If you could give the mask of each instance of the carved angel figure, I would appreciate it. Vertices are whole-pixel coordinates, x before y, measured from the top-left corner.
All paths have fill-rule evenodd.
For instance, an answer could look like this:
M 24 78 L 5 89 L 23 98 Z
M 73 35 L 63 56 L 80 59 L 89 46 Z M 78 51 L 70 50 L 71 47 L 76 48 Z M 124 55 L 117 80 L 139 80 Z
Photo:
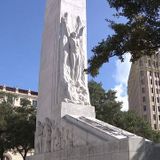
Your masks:
M 61 19 L 61 40 L 63 43 L 62 49 L 63 48 L 62 52 L 64 72 L 65 89 L 65 95 L 67 95 L 66 98 L 64 96 L 64 100 L 67 102 L 75 103 L 80 104 L 90 104 L 88 92 L 88 89 L 85 80 L 85 76 L 84 72 L 85 66 L 85 59 L 83 47 L 83 41 L 84 27 L 81 20 L 79 16 L 77 16 L 75 25 L 72 28 L 72 33 L 71 30 L 70 26 L 68 23 L 68 13 L 65 13 L 63 17 Z

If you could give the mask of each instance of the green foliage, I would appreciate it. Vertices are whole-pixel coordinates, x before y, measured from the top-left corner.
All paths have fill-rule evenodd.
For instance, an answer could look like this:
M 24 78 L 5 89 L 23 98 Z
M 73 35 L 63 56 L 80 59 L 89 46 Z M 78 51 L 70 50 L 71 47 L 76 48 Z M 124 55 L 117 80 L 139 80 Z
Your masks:
M 152 140 L 156 143 L 160 143 L 160 132 L 158 131 L 153 131 Z
M 17 96 L 13 94 L 4 92 L 2 91 L 0 91 L 0 101 L 2 104 L 3 105 L 4 104 L 9 106 L 13 106 L 14 104 L 13 103 L 15 100 Z
M 151 140 L 157 143 L 160 142 L 160 132 L 153 131 L 149 123 L 138 116 L 137 117 L 136 113 L 128 111 L 126 112 L 122 112 L 121 110 L 122 102 L 118 102 L 116 99 L 116 92 L 112 90 L 110 90 L 107 92 L 102 88 L 102 84 L 94 81 L 90 81 L 89 84 L 89 90 L 91 98 L 91 103 L 94 107 L 95 106 L 97 118 L 110 124 L 118 127 L 146 138 Z
M 116 122 L 116 126 L 121 128 L 130 132 L 138 135 L 152 140 L 152 134 L 153 132 L 148 122 L 147 122 L 138 116 L 133 112 L 127 111 L 129 112 L 121 112 L 121 113 L 117 119 Z
M 27 99 L 22 99 L 21 103 L 22 107 L 14 107 L 13 103 L 16 97 L 16 96 L 13 95 L 9 93 L 0 92 L 0 102 L 1 100 L 0 107 L 0 159 L 2 159 L 4 153 L 9 150 L 11 149 L 15 152 L 19 152 L 22 156 L 24 160 L 25 160 L 27 153 L 33 149 L 34 147 L 34 134 L 35 130 L 36 114 L 36 109 L 31 106 L 30 105 L 30 101 L 26 100 Z
M 107 92 L 102 88 L 102 84 L 94 81 L 90 81 L 89 84 L 89 89 L 91 100 L 91 104 L 96 107 L 96 112 L 97 118 L 103 121 L 113 124 L 114 122 L 114 117 L 116 117 L 118 113 L 122 112 L 120 111 L 122 103 L 123 102 L 117 102 L 116 99 L 116 92 L 112 90 L 110 90 Z
M 90 65 L 88 69 L 89 73 L 93 76 L 97 75 L 99 73 L 99 69 L 104 63 L 108 62 L 110 57 L 116 56 L 122 61 L 124 60 L 124 56 L 127 52 L 131 54 L 131 61 L 135 61 L 142 56 L 146 55 L 150 56 L 156 53 L 160 46 L 160 9 L 160 0 L 148 0 L 144 1 L 140 0 L 141 1 L 125 0 L 107 0 L 111 8 L 115 8 L 117 12 L 114 16 L 121 17 L 119 16 L 125 17 L 127 23 L 118 23 L 108 20 L 110 27 L 113 29 L 114 33 L 113 35 L 109 35 L 106 39 L 101 42 L 92 50 L 94 54 L 89 61 Z
M 26 107 L 31 105 L 31 101 L 25 98 L 21 99 L 20 105 L 23 107 Z
M 24 160 L 25 160 L 26 156 L 29 150 L 30 152 L 34 147 L 34 137 L 36 118 L 36 113 L 35 108 L 31 107 L 17 107 L 19 108 L 14 108 L 14 115 L 9 124 L 10 124 L 9 129 L 10 136 L 10 140 L 12 145 L 12 148 L 14 152 L 19 152 L 22 156 Z
M 0 92 L 0 102 L 1 100 L 0 107 L 0 159 L 4 158 L 3 157 L 4 152 L 10 149 L 11 148 L 11 144 L 9 140 L 8 127 L 10 118 L 12 117 L 13 113 L 12 107 L 13 103 L 11 96 L 11 94 L 7 94 L 6 96 L 3 92 Z

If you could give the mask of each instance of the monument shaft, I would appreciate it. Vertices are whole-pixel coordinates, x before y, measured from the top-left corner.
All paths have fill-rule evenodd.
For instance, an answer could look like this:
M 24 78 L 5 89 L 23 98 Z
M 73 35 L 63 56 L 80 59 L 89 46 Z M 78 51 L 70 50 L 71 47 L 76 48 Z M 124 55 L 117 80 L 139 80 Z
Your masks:
M 43 35 L 43 42 L 41 54 L 41 65 L 40 72 L 39 89 L 38 110 L 38 114 L 37 116 L 38 120 L 44 121 L 45 117 L 54 117 L 61 113 L 60 108 L 61 102 L 64 102 L 76 104 L 82 104 L 86 105 L 90 104 L 87 83 L 87 78 L 83 70 L 86 68 L 87 57 L 86 50 L 86 0 L 48 0 L 46 8 L 45 27 Z M 56 113 L 56 115 L 53 114 Z

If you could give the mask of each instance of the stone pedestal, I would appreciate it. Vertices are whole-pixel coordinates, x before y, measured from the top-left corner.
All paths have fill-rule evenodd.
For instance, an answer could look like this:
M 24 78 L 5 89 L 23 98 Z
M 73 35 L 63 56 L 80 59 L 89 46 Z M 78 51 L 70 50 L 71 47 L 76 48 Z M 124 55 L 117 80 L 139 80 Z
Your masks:
M 31 157 L 28 157 L 29 160 L 150 160 L 148 158 L 152 152 L 152 142 L 146 140 L 131 133 L 125 131 L 113 126 L 98 120 L 92 117 L 87 118 L 83 116 L 76 116 L 66 115 L 61 119 L 61 123 L 57 125 L 54 129 L 51 142 L 51 146 L 51 151 L 47 152 L 38 153 Z
M 95 112 L 95 107 L 94 107 L 90 105 L 78 105 L 70 103 L 66 103 L 62 102 L 61 107 L 61 115 L 62 119 L 65 115 L 71 115 L 75 116 L 79 117 L 77 116 L 82 116 L 94 118 L 96 117 Z

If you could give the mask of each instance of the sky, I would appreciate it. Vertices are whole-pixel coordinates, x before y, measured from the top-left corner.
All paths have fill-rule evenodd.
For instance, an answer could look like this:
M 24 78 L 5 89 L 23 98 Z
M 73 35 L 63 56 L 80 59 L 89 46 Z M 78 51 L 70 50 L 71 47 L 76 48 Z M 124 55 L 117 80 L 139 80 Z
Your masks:
M 42 34 L 44 27 L 44 21 L 46 0 L 1 0 L 0 3 L 0 75 L 0 84 L 19 88 L 35 90 L 36 92 L 38 89 L 39 69 L 40 65 L 40 56 L 42 40 Z M 113 31 L 109 28 L 107 23 L 104 19 L 114 19 L 113 14 L 114 10 L 110 8 L 106 1 L 107 0 L 87 0 L 87 26 L 88 34 L 87 38 L 88 44 L 87 53 L 88 51 L 88 57 L 92 57 L 92 48 L 98 44 L 101 40 L 106 38 L 108 34 L 113 34 Z M 130 68 L 129 55 L 126 55 L 126 60 L 122 63 L 116 58 L 112 58 L 109 63 L 106 64 L 101 68 L 100 73 L 94 80 L 101 82 L 106 91 L 110 89 L 113 89 L 117 91 L 117 100 L 123 101 L 123 110 L 128 110 L 127 85 L 128 76 Z M 93 78 L 89 76 L 89 79 L 93 79 Z

